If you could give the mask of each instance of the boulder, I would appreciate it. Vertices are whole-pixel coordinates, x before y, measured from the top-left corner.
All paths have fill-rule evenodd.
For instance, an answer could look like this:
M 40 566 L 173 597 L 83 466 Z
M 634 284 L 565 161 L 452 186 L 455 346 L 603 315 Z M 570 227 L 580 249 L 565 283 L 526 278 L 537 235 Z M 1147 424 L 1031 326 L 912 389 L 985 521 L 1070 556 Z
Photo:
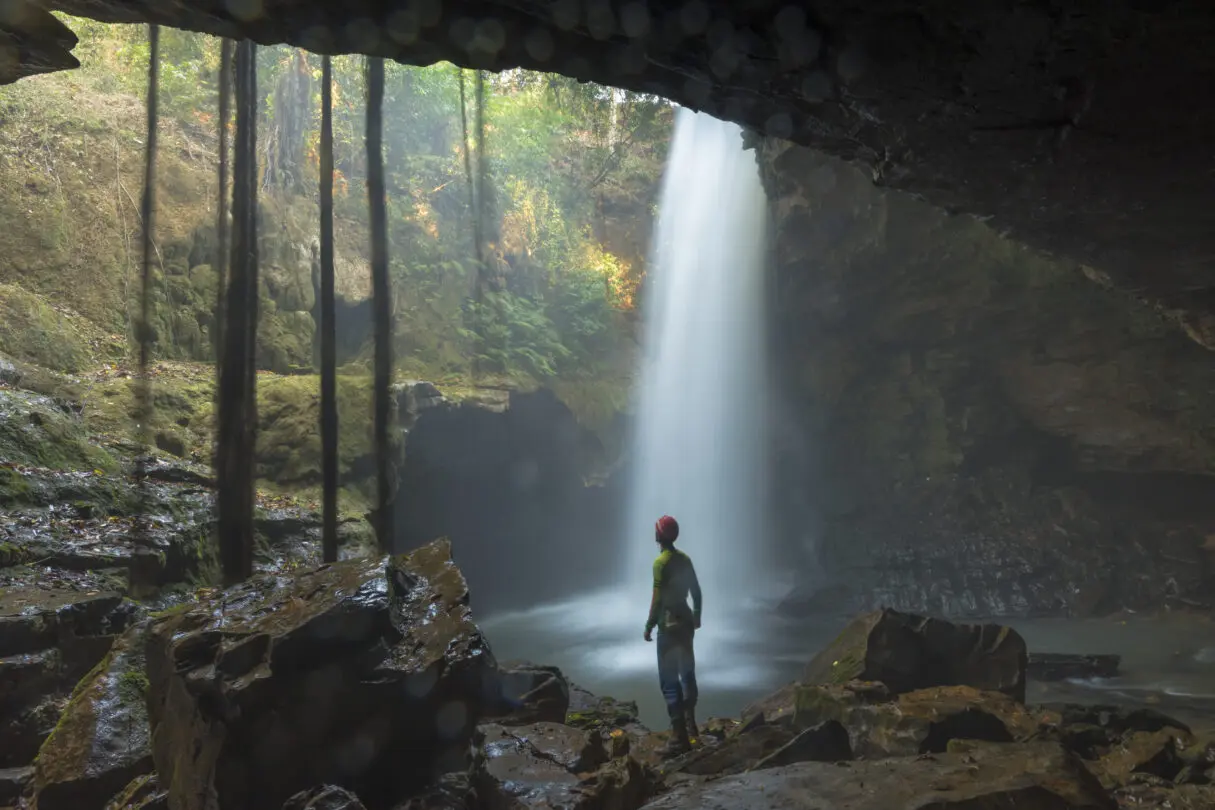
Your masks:
M 1174 729 L 1165 729 L 1155 732 L 1129 732 L 1096 762 L 1090 764 L 1089 768 L 1107 788 L 1131 784 L 1133 774 L 1148 774 L 1171 782 L 1178 776 L 1185 764 L 1178 750 L 1178 732 Z
M 490 714 L 501 723 L 522 724 L 541 722 L 564 723 L 570 706 L 570 685 L 558 667 L 540 666 L 524 662 L 510 662 L 500 666 L 497 675 L 497 705 Z
M 842 765 L 810 762 L 740 774 L 706 782 L 683 784 L 645 805 L 643 810 L 892 810 L 970 810 L 989 807 L 1007 810 L 1114 810 L 1115 805 L 1103 788 L 1078 760 L 1054 743 L 1030 743 L 986 747 L 967 753 L 932 755 L 928 757 L 855 762 Z
M 881 681 L 895 694 L 936 686 L 967 685 L 983 690 L 1001 692 L 1023 702 L 1025 695 L 1027 653 L 1024 639 L 1013 629 L 998 625 L 965 625 L 884 609 L 856 617 L 834 641 L 818 654 L 807 666 L 803 679 L 806 683 L 841 684 L 852 680 Z
M 639 737 L 648 734 L 649 730 L 640 722 L 638 705 L 633 701 L 621 701 L 608 696 L 600 697 L 575 684 L 570 684 L 570 700 L 567 715 L 564 722 L 573 727 L 585 729 L 599 729 L 606 732 L 617 729 L 621 729 L 630 735 Z
M 780 767 L 801 762 L 817 761 L 822 762 L 837 762 L 851 760 L 853 756 L 848 730 L 836 721 L 828 721 L 800 731 L 791 741 L 756 764 L 752 770 Z
M 664 766 L 669 770 L 698 776 L 728 775 L 745 772 L 788 745 L 797 735 L 793 730 L 781 725 L 764 724 L 727 737 L 719 745 L 701 747 Z M 651 746 L 642 746 L 642 752 L 648 753 Z M 661 735 L 662 740 L 666 739 L 665 735 Z M 661 761 L 655 756 L 655 762 Z
M 325 785 L 300 792 L 289 798 L 283 806 L 282 810 L 365 810 L 364 806 L 357 796 L 345 789 L 337 786 Z
M 483 772 L 479 777 L 482 806 L 490 808 L 561 810 L 597 810 L 604 808 L 636 810 L 650 794 L 655 781 L 650 772 L 635 759 L 628 756 L 611 759 L 597 731 L 587 732 L 556 724 L 540 723 L 529 726 L 509 727 L 495 724 L 483 726 L 485 759 Z
M 174 810 L 265 810 L 320 782 L 350 788 L 370 806 L 382 807 L 422 789 L 439 774 L 466 769 L 474 727 L 494 689 L 495 662 L 486 642 L 470 618 L 466 581 L 451 560 L 449 543 L 440 540 L 406 555 L 380 560 L 359 559 L 333 563 L 292 577 L 260 576 L 158 620 L 151 627 L 148 648 L 149 700 L 156 767 Z
M 1004 742 L 1028 738 L 1037 731 L 1038 721 L 1023 705 L 1000 693 L 983 692 L 964 685 L 920 690 L 900 695 L 893 701 L 884 703 L 848 702 L 835 693 L 820 687 L 805 687 L 799 691 L 794 725 L 801 729 L 833 720 L 839 722 L 848 730 L 852 749 L 857 756 L 869 759 L 944 752 L 951 739 L 971 739 Z
M 1094 726 L 1105 730 L 1115 737 L 1133 731 L 1154 732 L 1170 728 L 1190 734 L 1192 729 L 1186 724 L 1152 708 L 1130 708 L 1108 705 L 1092 705 L 1049 703 L 1041 705 L 1041 709 L 1055 716 L 1056 723 L 1061 727 L 1078 726 Z
M 103 810 L 108 799 L 123 789 L 134 778 L 152 771 L 152 762 L 146 703 L 147 679 L 144 673 L 144 652 L 147 624 L 142 623 L 126 631 L 99 665 L 78 684 L 54 731 L 43 744 L 34 762 L 33 797 L 38 810 Z

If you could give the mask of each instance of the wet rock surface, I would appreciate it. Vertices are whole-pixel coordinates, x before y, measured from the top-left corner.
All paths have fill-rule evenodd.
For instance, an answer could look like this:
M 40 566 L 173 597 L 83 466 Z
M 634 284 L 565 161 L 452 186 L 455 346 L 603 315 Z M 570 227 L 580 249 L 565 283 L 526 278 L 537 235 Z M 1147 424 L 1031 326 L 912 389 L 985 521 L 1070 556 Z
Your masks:
M 41 810 L 102 810 L 108 798 L 117 793 L 134 778 L 152 772 L 152 761 L 147 710 L 147 678 L 145 674 L 145 651 L 147 624 L 143 622 L 130 629 L 115 642 L 107 655 L 75 688 L 53 732 L 43 744 L 34 763 L 33 800 Z
M 571 686 L 559 668 L 532 664 L 527 662 L 504 662 L 499 666 L 495 677 L 497 684 L 497 703 L 488 707 L 488 714 L 504 724 L 525 724 L 539 722 L 564 723 L 570 710 Z
M 372 807 L 386 807 L 389 798 L 422 787 L 438 773 L 460 768 L 492 682 L 494 659 L 469 614 L 467 588 L 446 543 L 436 543 L 399 558 L 339 562 L 292 577 L 263 576 L 157 621 L 151 627 L 148 658 L 149 698 L 156 766 L 175 807 L 204 809 L 202 797 L 213 791 L 224 808 L 280 806 L 288 797 L 321 779 L 351 786 Z
M 1024 640 L 1011 628 L 994 625 L 961 625 L 886 609 L 855 618 L 837 638 L 808 664 L 804 678 L 809 683 L 842 683 L 854 680 L 879 681 L 895 693 L 935 686 L 964 685 L 1003 693 L 1024 700 L 1027 652 Z
M 1114 803 L 1080 763 L 1055 744 L 1017 744 L 963 754 L 938 754 L 928 760 L 906 759 L 855 762 L 846 764 L 804 763 L 726 778 L 702 784 L 682 786 L 644 806 L 648 810 L 678 810 L 696 808 L 723 810 L 742 807 L 778 810 L 885 810 L 889 808 L 935 808 L 998 806 L 1012 810 L 1035 810 L 1046 807 L 1074 810 L 1112 810 Z

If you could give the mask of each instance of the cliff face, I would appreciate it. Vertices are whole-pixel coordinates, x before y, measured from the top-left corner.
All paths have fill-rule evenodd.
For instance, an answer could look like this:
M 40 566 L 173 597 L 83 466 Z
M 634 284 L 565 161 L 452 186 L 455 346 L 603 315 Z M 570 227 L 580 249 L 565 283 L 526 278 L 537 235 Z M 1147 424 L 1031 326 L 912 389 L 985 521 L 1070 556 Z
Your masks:
M 951 216 L 899 193 L 881 191 L 861 172 L 816 152 L 768 139 L 756 151 L 772 202 L 776 238 L 775 335 L 787 421 L 782 439 L 783 510 L 807 571 L 821 565 L 821 577 L 805 579 L 788 607 L 883 605 L 961 615 L 1093 614 L 1113 610 L 1207 601 L 1215 566 L 1215 371 L 1208 352 L 1186 337 L 1178 325 L 1130 296 L 1093 286 L 1094 270 L 1048 259 L 1005 239 L 971 217 Z

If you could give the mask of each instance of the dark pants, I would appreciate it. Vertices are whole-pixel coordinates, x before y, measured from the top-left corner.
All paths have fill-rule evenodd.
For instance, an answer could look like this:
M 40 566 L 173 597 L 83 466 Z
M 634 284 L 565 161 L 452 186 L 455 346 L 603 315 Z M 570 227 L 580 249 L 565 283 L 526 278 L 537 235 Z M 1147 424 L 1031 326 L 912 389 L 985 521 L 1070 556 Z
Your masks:
M 660 687 L 667 705 L 669 717 L 675 719 L 683 717 L 685 711 L 693 709 L 697 703 L 698 691 L 696 680 L 692 629 L 659 631 L 657 638 L 657 650 Z

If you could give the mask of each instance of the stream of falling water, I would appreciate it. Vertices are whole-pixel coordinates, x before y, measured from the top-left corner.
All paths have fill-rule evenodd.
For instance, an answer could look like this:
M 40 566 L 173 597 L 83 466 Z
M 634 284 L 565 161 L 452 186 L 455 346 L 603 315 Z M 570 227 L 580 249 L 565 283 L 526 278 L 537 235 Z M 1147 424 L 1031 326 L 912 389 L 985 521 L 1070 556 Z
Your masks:
M 650 275 L 654 282 L 646 304 L 644 339 L 646 352 L 639 380 L 626 541 L 626 588 L 645 603 L 650 585 L 648 574 L 656 552 L 653 523 L 661 514 L 675 515 L 682 529 L 677 545 L 693 558 L 705 596 L 704 629 L 727 622 L 750 597 L 766 596 L 766 465 L 767 383 L 764 332 L 764 277 L 766 201 L 753 153 L 744 150 L 739 126 L 681 108 L 663 182 Z
M 703 626 L 696 639 L 698 674 L 707 711 L 731 712 L 787 675 L 792 659 L 784 658 L 771 639 L 789 636 L 765 603 L 777 599 L 767 567 L 767 373 L 764 335 L 766 200 L 753 153 L 744 150 L 739 126 L 680 108 L 664 178 L 649 274 L 653 284 L 646 301 L 643 361 L 639 370 L 625 536 L 620 539 L 621 572 L 605 572 L 605 590 L 572 600 L 487 619 L 482 624 L 496 644 L 505 643 L 514 655 L 535 656 L 534 650 L 548 649 L 546 660 L 563 667 L 574 680 L 641 703 L 652 719 L 661 711 L 654 646 L 641 638 L 649 604 L 652 563 L 656 555 L 653 524 L 661 514 L 673 514 L 682 525 L 678 545 L 693 558 L 704 594 Z

